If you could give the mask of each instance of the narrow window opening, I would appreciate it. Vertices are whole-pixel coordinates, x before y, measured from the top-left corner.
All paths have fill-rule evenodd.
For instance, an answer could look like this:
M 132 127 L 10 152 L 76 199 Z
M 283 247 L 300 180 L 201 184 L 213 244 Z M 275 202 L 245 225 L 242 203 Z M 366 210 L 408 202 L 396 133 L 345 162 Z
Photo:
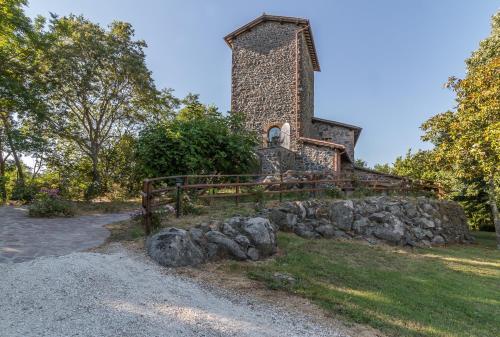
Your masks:
M 279 146 L 281 142 L 280 140 L 281 132 L 280 128 L 275 126 L 273 127 L 271 127 L 268 131 L 268 145 L 271 147 Z

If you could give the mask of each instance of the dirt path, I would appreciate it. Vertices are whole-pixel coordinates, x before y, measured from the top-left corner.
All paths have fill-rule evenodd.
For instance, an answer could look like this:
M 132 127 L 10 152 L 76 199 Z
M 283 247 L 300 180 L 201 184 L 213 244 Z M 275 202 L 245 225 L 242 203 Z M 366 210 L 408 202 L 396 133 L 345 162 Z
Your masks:
M 0 263 L 14 263 L 26 261 L 43 256 L 58 256 L 89 249 L 101 245 L 111 233 L 103 226 L 110 223 L 124 220 L 129 218 L 129 214 L 110 214 L 81 216 L 72 218 L 31 218 L 27 216 L 27 209 L 20 207 L 0 206 Z

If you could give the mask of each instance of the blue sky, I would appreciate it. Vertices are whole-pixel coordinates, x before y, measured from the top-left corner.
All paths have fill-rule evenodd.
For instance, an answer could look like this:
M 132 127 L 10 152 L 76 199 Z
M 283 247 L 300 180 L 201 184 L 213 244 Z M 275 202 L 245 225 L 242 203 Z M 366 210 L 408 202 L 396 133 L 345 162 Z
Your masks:
M 229 110 L 231 53 L 222 37 L 265 12 L 269 14 L 302 17 L 310 20 L 322 71 L 315 75 L 315 116 L 364 127 L 356 149 L 356 157 L 365 159 L 370 164 L 391 162 L 409 149 L 430 148 L 429 144 L 420 142 L 420 124 L 432 115 L 454 107 L 454 95 L 442 86 L 450 75 L 463 76 L 465 68 L 464 60 L 490 32 L 490 17 L 500 8 L 498 0 L 334 0 L 314 1 L 277 0 L 271 1 L 203 0 L 141 0 L 31 0 L 27 12 L 31 17 L 40 14 L 46 16 L 51 12 L 63 15 L 71 13 L 80 14 L 105 26 L 115 19 L 130 22 L 135 29 L 137 38 L 148 42 L 147 61 L 158 87 L 173 88 L 177 96 L 185 96 L 188 92 L 199 93 L 203 102 L 217 105 L 223 111 Z

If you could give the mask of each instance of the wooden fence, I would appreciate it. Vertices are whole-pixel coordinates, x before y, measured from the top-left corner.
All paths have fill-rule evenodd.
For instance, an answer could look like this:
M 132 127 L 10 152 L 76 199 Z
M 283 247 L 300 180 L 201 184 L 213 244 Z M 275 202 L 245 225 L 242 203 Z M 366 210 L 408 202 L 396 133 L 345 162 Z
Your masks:
M 174 176 L 145 179 L 143 183 L 142 198 L 142 205 L 143 223 L 146 234 L 150 234 L 153 214 L 160 207 L 175 203 L 175 213 L 177 218 L 181 215 L 183 194 L 187 193 L 192 197 L 203 199 L 228 198 L 233 198 L 237 206 L 243 198 L 260 195 L 272 195 L 277 196 L 281 202 L 284 195 L 296 193 L 310 193 L 310 197 L 316 197 L 318 193 L 337 190 L 354 191 L 361 189 L 373 191 L 395 191 L 403 194 L 418 191 L 430 192 L 439 194 L 439 189 L 434 185 L 428 182 L 418 181 L 402 178 L 398 181 L 390 180 L 359 180 L 352 177 L 323 173 L 295 172 L 291 174 L 252 174 L 230 175 L 192 175 Z

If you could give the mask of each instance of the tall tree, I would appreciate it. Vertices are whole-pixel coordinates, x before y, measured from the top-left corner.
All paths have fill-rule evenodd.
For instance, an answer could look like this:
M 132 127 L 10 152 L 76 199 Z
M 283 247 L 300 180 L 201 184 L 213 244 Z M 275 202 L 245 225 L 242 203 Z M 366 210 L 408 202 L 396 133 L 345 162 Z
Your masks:
M 121 22 L 113 22 L 107 30 L 80 16 L 71 16 L 65 17 L 52 17 L 47 36 L 50 45 L 43 57 L 45 67 L 44 78 L 50 89 L 47 94 L 47 101 L 51 107 L 48 122 L 50 127 L 56 135 L 74 144 L 92 163 L 92 182 L 88 189 L 88 196 L 92 197 L 101 191 L 101 173 L 99 167 L 102 149 L 108 147 L 118 140 L 123 131 L 134 127 L 137 122 L 145 119 L 149 108 L 154 107 L 157 112 L 158 97 L 162 97 L 156 89 L 145 61 L 144 49 L 146 45 L 144 41 L 134 40 L 134 31 L 129 23 Z
M 33 23 L 24 13 L 23 8 L 27 2 L 23 0 L 0 0 L 0 130 L 1 138 L 0 145 L 1 152 L 0 165 L 4 166 L 6 157 L 12 156 L 17 168 L 18 181 L 23 185 L 25 180 L 24 167 L 21 160 L 21 152 L 26 145 L 26 139 L 30 133 L 20 131 L 23 119 L 32 117 L 44 111 L 44 105 L 41 99 L 41 91 L 43 87 L 37 77 L 39 68 L 37 57 L 41 47 L 41 35 L 39 29 L 41 22 L 39 18 Z M 5 170 L 0 169 L 0 180 L 5 181 Z
M 500 11 L 492 18 L 492 31 L 491 36 L 481 42 L 479 49 L 467 61 L 467 72 L 464 79 L 450 78 L 448 85 L 456 93 L 457 106 L 456 111 L 449 111 L 435 116 L 424 123 L 422 128 L 426 132 L 422 139 L 432 141 L 435 145 L 436 158 L 441 165 L 445 165 L 460 177 L 471 180 L 480 176 L 486 183 L 492 217 L 495 225 L 498 246 L 500 250 L 500 218 L 498 208 L 499 192 L 500 168 Z

